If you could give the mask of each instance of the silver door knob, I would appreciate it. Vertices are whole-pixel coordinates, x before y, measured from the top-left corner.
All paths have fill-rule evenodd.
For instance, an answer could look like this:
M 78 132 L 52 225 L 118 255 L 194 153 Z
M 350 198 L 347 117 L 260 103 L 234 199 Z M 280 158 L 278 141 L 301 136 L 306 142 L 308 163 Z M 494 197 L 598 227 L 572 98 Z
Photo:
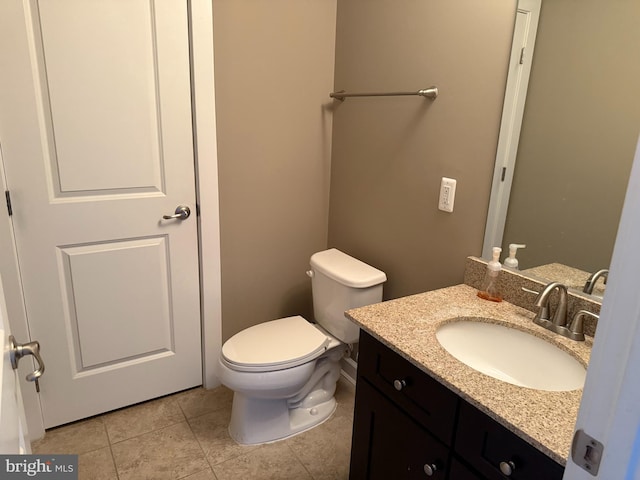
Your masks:
M 163 219 L 167 220 L 172 219 L 178 219 L 182 220 L 187 219 L 190 215 L 191 212 L 189 207 L 187 206 L 181 205 L 176 208 L 174 215 L 163 215 Z
M 37 366 L 36 370 L 26 376 L 26 380 L 31 382 L 35 381 L 42 376 L 45 370 L 45 365 L 40 353 L 40 347 L 39 342 L 34 341 L 23 344 L 18 344 L 12 334 L 9 338 L 10 346 L 10 358 L 12 367 L 14 370 L 18 368 L 18 363 L 21 358 L 28 355 L 34 356 L 36 360 Z

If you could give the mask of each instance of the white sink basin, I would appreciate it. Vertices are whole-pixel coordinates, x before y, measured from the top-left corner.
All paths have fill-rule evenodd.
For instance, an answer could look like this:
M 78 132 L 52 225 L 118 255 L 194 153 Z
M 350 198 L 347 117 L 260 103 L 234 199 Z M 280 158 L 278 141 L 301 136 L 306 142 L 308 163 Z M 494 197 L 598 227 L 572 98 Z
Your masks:
M 568 391 L 582 388 L 584 384 L 586 369 L 576 358 L 543 339 L 519 330 L 483 321 L 461 320 L 444 324 L 437 329 L 436 336 L 439 342 L 451 355 L 474 369 L 497 379 L 519 386 L 548 391 Z

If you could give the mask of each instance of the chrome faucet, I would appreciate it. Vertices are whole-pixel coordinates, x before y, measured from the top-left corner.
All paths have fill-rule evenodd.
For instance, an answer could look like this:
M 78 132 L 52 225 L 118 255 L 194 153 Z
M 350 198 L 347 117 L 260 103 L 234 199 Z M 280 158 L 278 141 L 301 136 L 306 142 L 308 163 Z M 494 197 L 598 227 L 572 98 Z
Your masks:
M 588 294 L 592 294 L 596 283 L 600 277 L 604 277 L 605 285 L 607 280 L 609 271 L 608 269 L 601 269 L 591 274 L 588 278 L 583 288 L 583 292 Z
M 582 311 L 579 318 L 574 318 L 570 325 L 567 325 L 567 287 L 563 284 L 559 282 L 551 282 L 545 286 L 538 295 L 534 305 L 539 309 L 533 320 L 534 323 L 563 336 L 578 341 L 584 340 L 584 335 L 582 327 Z M 550 314 L 549 298 L 552 292 L 557 289 L 559 293 L 558 304 L 552 318 Z
M 539 308 L 538 313 L 534 319 L 534 323 L 541 325 L 546 327 L 546 323 L 550 323 L 556 326 L 562 327 L 566 326 L 567 320 L 566 316 L 567 310 L 567 287 L 563 284 L 559 282 L 552 282 L 547 284 L 539 294 L 534 305 Z M 551 293 L 558 288 L 559 295 L 559 299 L 557 307 L 552 319 L 550 319 L 549 298 Z

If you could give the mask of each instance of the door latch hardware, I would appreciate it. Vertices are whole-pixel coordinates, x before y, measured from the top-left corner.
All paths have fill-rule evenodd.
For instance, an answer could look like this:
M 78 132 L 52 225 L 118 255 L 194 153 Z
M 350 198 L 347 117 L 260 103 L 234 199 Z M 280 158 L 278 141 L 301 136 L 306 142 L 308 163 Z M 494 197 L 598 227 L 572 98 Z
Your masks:
M 581 429 L 575 432 L 572 444 L 571 454 L 573 462 L 592 475 L 597 476 L 604 449 L 604 445 L 600 442 L 590 436 Z

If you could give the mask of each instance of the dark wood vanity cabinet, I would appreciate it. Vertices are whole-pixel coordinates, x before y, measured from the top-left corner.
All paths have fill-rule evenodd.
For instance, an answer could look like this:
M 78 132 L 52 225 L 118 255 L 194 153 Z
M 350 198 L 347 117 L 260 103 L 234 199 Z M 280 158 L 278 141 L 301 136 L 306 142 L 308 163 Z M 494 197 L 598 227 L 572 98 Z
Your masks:
M 488 480 L 509 478 L 519 480 L 561 480 L 564 468 L 474 407 L 467 403 L 431 377 L 363 331 L 360 340 L 350 472 L 350 480 L 371 479 L 394 479 Z M 503 469 L 512 470 L 509 476 L 500 471 L 501 462 Z
M 387 480 L 394 479 L 421 479 L 426 477 L 425 466 L 432 471 L 434 479 L 445 480 L 450 453 L 449 448 L 440 442 L 426 429 L 374 388 L 364 382 L 357 387 L 360 391 L 361 398 L 366 398 L 356 410 L 358 438 L 354 438 L 352 452 L 350 478 L 355 479 Z
M 459 416 L 455 446 L 455 453 L 483 475 L 478 478 L 497 479 L 512 478 L 522 480 L 549 480 L 562 479 L 564 468 L 480 411 L 465 402 L 461 402 Z M 512 467 L 512 474 L 504 475 L 500 470 L 501 463 L 508 470 Z

